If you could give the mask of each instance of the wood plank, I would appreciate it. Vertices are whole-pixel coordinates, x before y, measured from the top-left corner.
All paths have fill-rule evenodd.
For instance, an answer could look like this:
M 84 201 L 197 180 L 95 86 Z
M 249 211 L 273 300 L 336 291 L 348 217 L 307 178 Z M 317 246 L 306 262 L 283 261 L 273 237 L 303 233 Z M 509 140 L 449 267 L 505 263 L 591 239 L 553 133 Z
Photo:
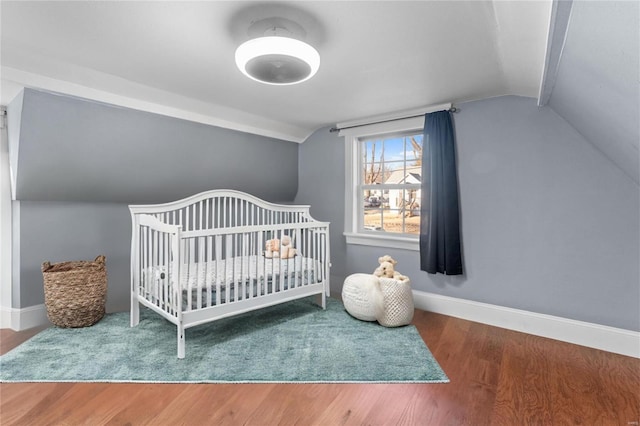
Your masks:
M 342 384 L 335 388 L 334 387 L 335 397 L 327 406 L 315 411 L 320 414 L 310 425 L 359 425 L 364 424 L 364 420 L 369 412 L 377 401 L 385 386 L 381 384 Z
M 164 411 L 169 405 L 173 401 L 185 390 L 185 386 L 178 384 L 132 384 L 139 391 L 133 398 L 129 398 L 128 401 L 119 406 L 116 414 L 103 424 L 110 425 L 121 425 L 130 424 L 134 425 L 149 424 L 158 419 L 158 414 Z M 109 405 L 113 405 L 110 401 Z
M 41 413 L 45 412 L 69 391 L 75 385 L 72 383 L 43 383 L 37 385 L 37 398 L 34 398 L 35 385 L 31 383 L 16 383 L 14 384 L 4 384 L 0 385 L 0 424 L 38 424 L 41 420 Z

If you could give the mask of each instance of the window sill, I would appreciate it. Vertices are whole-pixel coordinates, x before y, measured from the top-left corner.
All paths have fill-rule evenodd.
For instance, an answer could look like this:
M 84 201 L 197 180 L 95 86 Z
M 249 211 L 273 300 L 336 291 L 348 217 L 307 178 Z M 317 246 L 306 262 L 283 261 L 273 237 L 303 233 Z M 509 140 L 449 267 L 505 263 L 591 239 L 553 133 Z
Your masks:
M 384 235 L 378 235 L 370 234 L 345 232 L 344 235 L 345 235 L 347 244 L 372 246 L 390 248 L 394 248 L 408 250 L 419 251 L 419 242 L 417 238 L 413 238 Z

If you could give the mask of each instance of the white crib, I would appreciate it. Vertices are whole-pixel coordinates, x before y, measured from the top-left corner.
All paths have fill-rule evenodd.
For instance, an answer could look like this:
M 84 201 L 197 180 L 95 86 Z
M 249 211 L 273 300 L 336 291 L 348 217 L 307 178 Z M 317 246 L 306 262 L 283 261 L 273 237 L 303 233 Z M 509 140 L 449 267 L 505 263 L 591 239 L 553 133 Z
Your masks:
M 319 295 L 322 307 L 326 309 L 326 298 L 329 294 L 329 223 L 314 220 L 309 213 L 309 206 L 285 205 L 272 204 L 248 194 L 232 190 L 213 190 L 171 203 L 152 205 L 129 205 L 132 218 L 131 273 L 131 327 L 138 325 L 140 303 L 177 325 L 177 358 L 185 358 L 185 329 L 218 319 L 313 295 Z M 265 246 L 268 240 L 281 239 L 287 235 L 297 254 L 293 257 L 265 256 Z

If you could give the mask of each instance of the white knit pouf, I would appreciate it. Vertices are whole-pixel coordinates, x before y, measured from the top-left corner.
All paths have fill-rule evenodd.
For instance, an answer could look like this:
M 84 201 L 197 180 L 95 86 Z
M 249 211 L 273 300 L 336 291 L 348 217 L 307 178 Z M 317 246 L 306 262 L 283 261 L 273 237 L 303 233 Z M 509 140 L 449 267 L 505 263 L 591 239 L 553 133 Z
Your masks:
M 385 327 L 395 327 L 407 325 L 411 322 L 414 314 L 414 305 L 410 283 L 409 279 L 402 281 L 381 277 L 379 280 L 380 284 L 380 288 L 383 295 L 384 305 L 382 315 L 377 318 L 378 322 Z
M 381 315 L 381 311 L 383 304 L 379 281 L 378 277 L 371 274 L 357 273 L 347 277 L 344 282 L 342 292 L 342 298 L 343 304 L 348 313 L 354 317 L 364 321 L 376 321 L 377 317 Z

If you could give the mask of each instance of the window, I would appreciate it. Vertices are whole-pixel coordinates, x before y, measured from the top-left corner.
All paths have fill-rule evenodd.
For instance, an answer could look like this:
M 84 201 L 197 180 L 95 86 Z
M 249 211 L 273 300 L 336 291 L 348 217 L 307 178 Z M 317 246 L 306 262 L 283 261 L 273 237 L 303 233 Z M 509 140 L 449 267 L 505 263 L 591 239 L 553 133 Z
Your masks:
M 363 203 L 359 213 L 358 232 L 384 232 L 408 236 L 419 236 L 420 218 L 422 161 L 422 145 L 423 135 L 414 133 L 403 135 L 390 135 L 383 137 L 358 138 L 357 147 L 359 155 L 358 167 L 359 171 L 358 193 Z
M 358 244 L 418 250 L 419 233 L 421 217 L 420 210 L 423 202 L 421 190 L 422 176 L 423 117 L 412 118 L 356 127 L 341 132 L 345 137 L 347 171 L 346 175 L 345 198 L 346 202 L 345 235 L 349 244 Z

